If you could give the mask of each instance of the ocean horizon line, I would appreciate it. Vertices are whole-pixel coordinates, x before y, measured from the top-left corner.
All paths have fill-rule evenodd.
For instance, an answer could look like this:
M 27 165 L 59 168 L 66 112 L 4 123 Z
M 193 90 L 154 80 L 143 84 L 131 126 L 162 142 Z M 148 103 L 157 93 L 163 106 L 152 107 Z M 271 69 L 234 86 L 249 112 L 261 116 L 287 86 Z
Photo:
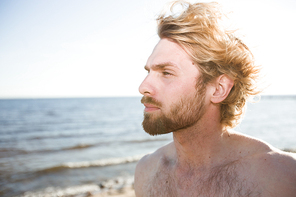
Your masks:
M 30 96 L 25 97 L 19 96 L 21 97 L 0 97 L 0 101 L 3 100 L 35 100 L 56 99 L 91 99 L 110 98 L 140 98 L 143 96 L 139 95 L 121 95 L 117 96 L 43 96 L 34 96 L 30 97 Z M 258 96 L 261 96 L 259 97 L 272 98 L 274 97 L 279 98 L 289 98 L 296 97 L 296 94 L 263 94 Z
M 89 99 L 106 98 L 141 98 L 141 95 L 135 96 L 136 95 L 132 95 L 130 96 L 68 96 L 56 96 L 50 97 L 52 96 L 45 97 L 41 97 L 35 96 L 37 97 L 0 97 L 0 100 L 31 100 L 54 99 Z M 296 94 L 295 95 L 296 97 Z

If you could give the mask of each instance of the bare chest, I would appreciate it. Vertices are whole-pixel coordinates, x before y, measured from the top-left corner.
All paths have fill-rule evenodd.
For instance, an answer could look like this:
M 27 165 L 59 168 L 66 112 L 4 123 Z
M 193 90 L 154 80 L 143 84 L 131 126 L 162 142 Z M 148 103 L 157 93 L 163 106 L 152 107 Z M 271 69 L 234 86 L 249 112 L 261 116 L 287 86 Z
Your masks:
M 239 173 L 235 168 L 229 166 L 218 169 L 214 169 L 209 173 L 196 173 L 188 174 L 185 176 L 177 176 L 173 171 L 164 168 L 160 169 L 152 175 L 150 176 L 144 189 L 147 196 L 168 196 L 172 197 L 177 196 L 196 196 L 201 197 L 205 196 L 234 197 L 246 197 L 244 196 L 253 197 L 262 196 L 257 186 L 256 182 L 243 174 Z

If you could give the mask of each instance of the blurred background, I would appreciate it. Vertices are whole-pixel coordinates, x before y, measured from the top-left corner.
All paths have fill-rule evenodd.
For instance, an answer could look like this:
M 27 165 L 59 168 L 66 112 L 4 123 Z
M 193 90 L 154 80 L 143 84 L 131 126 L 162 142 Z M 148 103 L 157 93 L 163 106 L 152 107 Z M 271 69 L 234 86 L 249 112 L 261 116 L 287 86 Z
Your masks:
M 171 135 L 151 137 L 143 131 L 141 126 L 143 109 L 138 91 L 138 87 L 146 75 L 144 66 L 148 57 L 159 40 L 156 31 L 156 17 L 170 1 L 166 0 L 130 0 L 126 1 L 76 0 L 48 0 L 40 1 L 0 0 L 0 162 L 0 196 L 39 196 L 60 194 L 66 195 L 81 195 L 88 191 L 100 193 L 106 186 L 101 184 L 115 179 L 111 184 L 113 188 L 132 184 L 135 165 L 141 156 L 156 149 L 172 140 Z M 229 17 L 231 28 L 238 29 L 237 34 L 249 47 L 253 52 L 258 64 L 262 65 L 264 78 L 263 85 L 267 87 L 263 93 L 261 101 L 255 104 L 250 104 L 243 122 L 236 130 L 261 139 L 280 149 L 291 151 L 296 150 L 296 89 L 295 66 L 294 56 L 296 43 L 294 21 L 296 17 L 296 1 L 292 0 L 217 0 Z

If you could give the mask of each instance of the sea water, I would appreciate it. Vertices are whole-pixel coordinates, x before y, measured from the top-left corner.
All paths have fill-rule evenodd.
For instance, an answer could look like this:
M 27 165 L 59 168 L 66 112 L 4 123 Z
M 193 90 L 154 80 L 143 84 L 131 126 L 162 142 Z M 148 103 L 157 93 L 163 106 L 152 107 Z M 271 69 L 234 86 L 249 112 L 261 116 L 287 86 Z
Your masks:
M 100 184 L 109 180 L 132 182 L 136 163 L 142 156 L 172 141 L 172 134 L 153 137 L 145 133 L 141 126 L 144 108 L 140 102 L 140 96 L 130 98 L 76 98 L 54 99 L 20 99 L 0 100 L 0 196 L 17 196 L 21 195 L 28 196 L 32 195 L 39 196 L 60 192 L 60 194 L 67 192 L 73 194 L 86 190 L 98 189 Z M 296 149 L 296 96 L 263 96 L 260 102 L 248 105 L 247 112 L 241 124 L 235 130 L 261 139 L 280 149 Z

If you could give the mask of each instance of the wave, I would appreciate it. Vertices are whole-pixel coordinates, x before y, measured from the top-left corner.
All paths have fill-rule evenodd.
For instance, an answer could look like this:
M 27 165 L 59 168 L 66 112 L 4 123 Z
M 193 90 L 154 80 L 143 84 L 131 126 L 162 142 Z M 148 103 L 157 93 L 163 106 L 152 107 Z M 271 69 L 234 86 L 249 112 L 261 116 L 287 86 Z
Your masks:
M 4 158 L 11 157 L 18 155 L 28 154 L 28 151 L 17 149 L 1 148 L 0 149 L 0 158 Z
M 39 173 L 46 173 L 63 170 L 68 169 L 89 168 L 87 167 L 103 167 L 107 166 L 124 164 L 129 163 L 136 162 L 140 160 L 144 155 L 138 155 L 136 156 L 132 156 L 120 158 L 114 158 L 97 160 L 91 161 L 73 162 L 62 163 L 61 165 L 56 166 L 44 169 L 39 171 Z
M 40 135 L 26 138 L 26 140 L 36 140 L 53 139 L 70 138 L 82 137 L 83 135 L 83 137 L 88 136 L 94 136 L 99 135 L 102 133 L 100 132 L 92 132 L 88 133 L 84 132 L 83 134 L 70 132 L 68 133 L 63 133 L 55 135 L 51 135 L 49 134 L 45 135 L 44 133 L 44 135 Z M 74 130 L 76 129 L 67 129 L 63 128 L 64 131 L 69 131 Z M 87 129 L 84 129 L 84 131 L 87 131 Z
M 287 148 L 283 148 L 285 149 L 282 149 L 282 151 L 293 153 L 296 153 L 296 149 Z
M 91 144 L 78 144 L 78 145 L 71 147 L 69 147 L 61 149 L 62 150 L 71 150 L 82 149 L 89 148 L 97 145 Z
M 135 143 L 142 143 L 147 142 L 162 141 L 169 141 L 172 139 L 168 138 L 163 138 L 159 139 L 148 139 L 136 140 L 124 141 L 122 142 Z
M 151 142 L 160 141 L 169 141 L 172 139 L 168 138 L 160 138 L 158 139 L 143 139 L 122 141 L 118 140 L 106 141 L 101 142 L 92 144 L 77 144 L 73 146 L 67 147 L 56 148 L 54 149 L 28 150 L 13 148 L 0 148 L 0 158 L 6 157 L 10 157 L 14 156 L 19 155 L 36 154 L 51 153 L 62 151 L 69 151 L 74 150 L 85 149 L 93 147 L 108 145 L 112 143 L 134 143 L 132 144 L 141 143 Z
M 36 191 L 28 191 L 23 194 L 17 197 L 34 197 L 45 196 L 49 197 L 64 196 L 88 196 L 88 194 L 90 194 L 94 192 L 100 192 L 101 190 L 99 186 L 95 184 L 89 184 L 87 185 L 73 186 L 65 188 L 53 187 L 48 187 L 42 190 Z
M 59 149 L 53 149 L 35 150 L 31 150 L 31 151 L 19 149 L 13 148 L 0 148 L 0 158 L 3 157 L 9 157 L 17 155 L 22 155 L 40 153 L 49 153 L 62 151 L 66 151 L 82 149 L 86 149 L 92 147 L 97 146 L 97 144 L 80 144 L 76 145 Z
M 101 182 L 98 184 L 93 183 L 87 184 L 82 185 L 70 186 L 64 188 L 58 187 L 48 187 L 44 189 L 33 191 L 27 191 L 23 194 L 17 197 L 30 197 L 45 196 L 49 197 L 64 196 L 98 196 L 104 196 L 108 193 L 112 192 L 112 194 L 124 194 L 129 188 L 131 192 L 133 189 L 134 176 L 127 176 L 125 177 L 119 177 Z
M 91 144 L 78 144 L 73 146 L 61 148 L 59 150 L 58 148 L 54 149 L 33 150 L 28 150 L 13 148 L 0 148 L 0 158 L 3 157 L 9 157 L 17 155 L 35 154 L 42 153 L 50 153 L 62 151 L 69 151 L 74 150 L 85 149 L 93 147 L 102 146 L 107 145 L 111 143 L 142 143 L 160 141 L 169 141 L 172 139 L 168 138 L 161 138 L 157 139 L 143 139 L 135 140 L 119 141 L 121 140 L 116 141 L 112 140 L 113 141 L 107 141 Z

